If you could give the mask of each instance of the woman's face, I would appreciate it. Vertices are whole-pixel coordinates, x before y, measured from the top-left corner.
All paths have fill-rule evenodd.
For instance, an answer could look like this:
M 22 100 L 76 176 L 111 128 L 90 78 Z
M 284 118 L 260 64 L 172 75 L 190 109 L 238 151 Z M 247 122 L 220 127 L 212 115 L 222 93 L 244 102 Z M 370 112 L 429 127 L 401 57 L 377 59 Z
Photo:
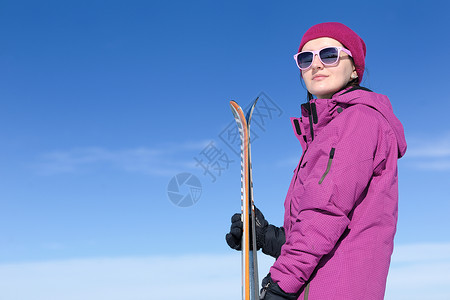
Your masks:
M 350 80 L 352 80 L 352 76 L 358 76 L 352 61 L 348 55 L 341 51 L 340 54 L 340 58 L 337 64 L 332 66 L 324 66 L 316 54 L 313 60 L 311 67 L 306 70 L 302 70 L 302 76 L 308 91 L 319 99 L 327 99 L 331 98 L 333 94 L 345 87 Z M 341 43 L 334 39 L 326 37 L 322 37 L 307 42 L 303 47 L 301 51 L 307 51 L 318 50 L 330 46 L 344 47 Z

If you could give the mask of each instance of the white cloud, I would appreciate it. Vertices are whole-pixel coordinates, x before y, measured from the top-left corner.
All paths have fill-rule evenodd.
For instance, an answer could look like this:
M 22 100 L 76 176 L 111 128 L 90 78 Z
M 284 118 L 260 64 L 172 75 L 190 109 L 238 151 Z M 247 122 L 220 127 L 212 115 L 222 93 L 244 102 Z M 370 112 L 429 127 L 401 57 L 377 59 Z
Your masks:
M 195 168 L 195 161 L 192 157 L 198 153 L 206 146 L 208 142 L 202 141 L 200 142 L 189 142 L 174 144 L 163 145 L 156 148 L 140 147 L 129 149 L 115 150 L 111 150 L 99 147 L 90 147 L 78 148 L 60 151 L 54 151 L 47 153 L 41 155 L 38 162 L 34 166 L 39 174 L 52 175 L 63 173 L 71 173 L 89 170 L 96 167 L 109 167 L 128 172 L 135 172 L 153 175 L 171 176 L 180 170 L 191 169 Z
M 413 167 L 425 170 L 445 171 L 450 170 L 450 133 L 446 133 L 439 137 L 432 137 L 414 138 L 408 139 L 408 148 L 404 160 L 408 161 L 408 164 Z
M 445 171 L 450 170 L 450 159 L 429 159 L 425 161 L 417 161 L 412 163 L 412 166 L 416 168 L 424 170 L 441 171 Z
M 427 244 L 405 245 L 396 246 L 393 255 L 388 281 L 385 300 L 403 300 L 428 299 L 439 300 L 450 299 L 450 243 L 444 243 L 442 244 Z
M 185 300 L 218 299 L 240 299 L 241 287 L 240 256 L 238 252 L 226 255 L 193 255 L 172 257 L 166 256 L 119 258 L 79 259 L 59 261 L 4 264 L 0 265 L 0 300 L 62 300 L 96 300 L 101 299 L 116 300 L 134 300 L 153 299 L 164 300 L 181 299 Z M 261 258 L 260 266 L 267 271 L 270 264 L 265 258 Z
M 275 165 L 278 167 L 290 167 L 293 169 L 296 167 L 299 162 L 301 155 L 294 155 L 296 156 L 285 157 L 278 160 Z
M 396 245 L 392 258 L 392 263 L 406 263 L 413 262 L 417 263 L 422 262 L 435 261 L 450 260 L 450 243 L 443 243 L 439 244 L 433 243 L 422 243 L 424 244 L 402 245 Z
M 5 300 L 73 300 L 77 299 L 90 300 L 106 299 L 111 300 L 142 300 L 147 299 L 170 300 L 174 299 L 191 300 L 203 300 L 240 299 L 241 287 L 240 254 L 235 251 L 228 254 L 220 254 L 136 257 L 79 259 L 56 261 L 0 264 L 0 299 Z M 450 242 L 440 244 L 396 245 L 388 280 L 385 300 L 450 299 Z M 260 282 L 268 272 L 274 259 L 259 254 Z
M 450 134 L 446 134 L 441 137 L 437 138 L 412 139 L 410 143 L 411 145 L 408 149 L 407 153 L 408 157 L 431 158 L 450 157 Z

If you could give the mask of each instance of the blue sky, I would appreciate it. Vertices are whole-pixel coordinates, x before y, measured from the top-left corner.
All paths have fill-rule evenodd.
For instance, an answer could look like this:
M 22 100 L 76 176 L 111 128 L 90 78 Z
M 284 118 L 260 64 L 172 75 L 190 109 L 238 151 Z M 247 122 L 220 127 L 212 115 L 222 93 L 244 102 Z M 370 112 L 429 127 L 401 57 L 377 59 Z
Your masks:
M 211 283 L 204 299 L 238 298 L 240 291 L 240 258 L 224 242 L 231 215 L 240 209 L 240 160 L 221 138 L 234 123 L 228 102 L 233 99 L 245 107 L 262 92 L 279 110 L 254 129 L 258 136 L 252 146 L 255 201 L 270 223 L 282 225 L 284 199 L 292 173 L 301 154 L 300 146 L 292 132 L 289 117 L 297 115 L 306 95 L 293 58 L 302 35 L 311 25 L 326 21 L 340 21 L 351 27 L 365 40 L 367 47 L 365 86 L 390 98 L 396 114 L 404 124 L 409 149 L 399 163 L 400 195 L 398 231 L 386 299 L 418 299 L 433 286 L 434 299 L 448 299 L 450 295 L 449 253 L 450 136 L 448 84 L 450 61 L 445 58 L 449 48 L 447 3 L 438 1 L 376 1 L 348 4 L 332 1 L 312 2 L 218 1 L 0 1 L 0 203 L 0 282 L 5 283 L 0 290 L 0 299 L 30 299 L 28 292 L 36 287 L 33 299 L 98 299 L 100 294 L 110 299 L 176 299 L 164 294 L 164 287 L 174 286 L 187 291 L 185 299 L 193 299 L 195 291 L 190 288 L 198 278 Z M 182 208 L 175 205 L 168 198 L 168 184 L 175 175 L 184 172 L 196 176 L 202 184 L 201 196 L 194 206 Z M 225 168 L 213 178 L 196 162 L 206 158 L 207 149 L 228 160 Z M 261 272 L 266 272 L 272 261 L 261 257 Z M 169 282 L 175 272 L 183 277 L 183 282 Z M 48 282 L 59 281 L 60 290 L 54 290 Z M 87 284 L 91 279 L 100 280 L 103 284 L 94 286 Z M 205 260 L 208 266 L 198 267 Z

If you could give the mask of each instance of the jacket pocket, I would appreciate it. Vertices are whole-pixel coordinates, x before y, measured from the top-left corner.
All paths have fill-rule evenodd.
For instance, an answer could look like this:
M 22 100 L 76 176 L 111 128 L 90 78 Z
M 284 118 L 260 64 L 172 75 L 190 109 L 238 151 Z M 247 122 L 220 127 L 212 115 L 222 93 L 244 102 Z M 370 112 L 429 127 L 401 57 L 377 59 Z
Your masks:
M 335 148 L 331 148 L 328 161 L 326 170 L 322 176 L 318 183 L 321 184 L 327 175 L 329 173 L 334 156 L 335 152 Z

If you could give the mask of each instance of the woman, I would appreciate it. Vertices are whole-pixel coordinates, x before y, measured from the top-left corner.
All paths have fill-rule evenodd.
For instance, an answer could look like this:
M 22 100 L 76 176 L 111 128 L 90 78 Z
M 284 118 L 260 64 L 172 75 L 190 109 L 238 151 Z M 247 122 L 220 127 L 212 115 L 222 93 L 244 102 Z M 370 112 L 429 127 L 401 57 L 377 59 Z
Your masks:
M 298 53 L 294 56 L 308 92 L 308 102 L 301 105 L 301 118 L 291 118 L 294 131 L 303 149 L 303 154 L 293 176 L 285 201 L 284 227 L 269 226 L 261 212 L 257 209 L 257 245 L 263 252 L 277 258 L 263 282 L 262 299 L 270 300 L 279 299 L 329 299 L 356 300 L 383 299 L 397 221 L 398 195 L 397 161 L 407 150 L 402 124 L 395 116 L 388 98 L 359 86 L 364 72 L 366 48 L 364 41 L 353 31 L 341 23 L 329 22 L 314 25 L 302 37 Z M 225 237 L 232 248 L 240 249 L 241 228 L 240 215 L 236 214 L 233 218 L 230 233 Z

